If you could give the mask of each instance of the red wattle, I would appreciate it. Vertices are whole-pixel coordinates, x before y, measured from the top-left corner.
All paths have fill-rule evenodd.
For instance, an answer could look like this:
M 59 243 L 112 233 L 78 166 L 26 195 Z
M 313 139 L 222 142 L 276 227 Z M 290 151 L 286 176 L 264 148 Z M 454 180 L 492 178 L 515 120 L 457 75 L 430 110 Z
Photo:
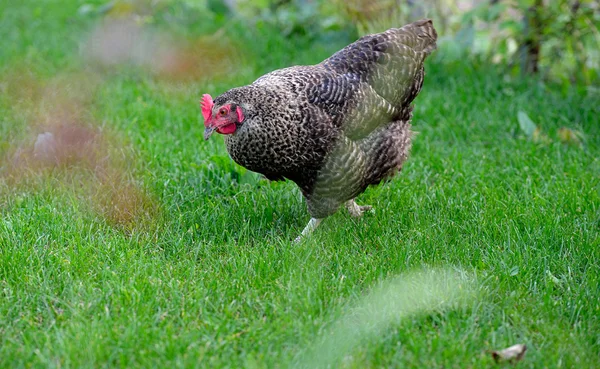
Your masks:
M 217 129 L 217 132 L 221 134 L 233 134 L 236 130 L 237 128 L 235 123 L 233 123 L 221 127 Z

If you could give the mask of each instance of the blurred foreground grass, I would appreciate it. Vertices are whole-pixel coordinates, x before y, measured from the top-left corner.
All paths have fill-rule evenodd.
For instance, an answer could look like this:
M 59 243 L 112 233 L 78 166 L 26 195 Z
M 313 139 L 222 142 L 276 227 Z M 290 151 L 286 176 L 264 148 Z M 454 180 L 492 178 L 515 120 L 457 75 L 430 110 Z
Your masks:
M 327 220 L 313 238 L 297 246 L 290 242 L 309 220 L 296 188 L 291 183 L 269 183 L 233 164 L 219 139 L 204 143 L 198 101 L 203 92 L 216 94 L 281 66 L 318 62 L 341 46 L 340 42 L 312 44 L 300 38 L 286 39 L 268 29 L 227 22 L 199 9 L 172 2 L 153 17 L 153 27 L 143 27 L 145 17 L 125 21 L 117 15 L 87 14 L 78 2 L 43 1 L 0 5 L 3 38 L 0 56 L 0 274 L 0 367 L 283 367 L 336 360 L 340 367 L 484 367 L 494 365 L 487 351 L 525 342 L 529 348 L 522 367 L 595 367 L 600 359 L 600 219 L 599 98 L 593 90 L 559 91 L 534 79 L 512 79 L 481 63 L 448 61 L 442 45 L 428 65 L 424 90 L 416 101 L 414 151 L 402 174 L 388 184 L 368 190 L 361 202 L 375 205 L 376 211 L 358 222 L 341 212 Z M 432 267 L 467 271 L 476 282 L 474 298 L 441 308 L 445 293 L 401 320 L 368 320 L 386 312 L 387 303 L 375 304 L 369 314 L 348 315 L 369 295 L 370 288 L 413 270 Z M 61 152 L 47 153 L 43 133 L 51 132 Z M 337 345 L 348 351 L 320 360 L 323 348 Z M 347 316 L 358 317 L 363 329 L 345 330 Z M 97 53 L 107 42 L 113 52 L 104 63 Z M 436 291 L 421 277 L 423 293 Z M 375 331 L 367 329 L 371 322 L 382 322 Z M 118 26 L 127 31 L 110 35 Z

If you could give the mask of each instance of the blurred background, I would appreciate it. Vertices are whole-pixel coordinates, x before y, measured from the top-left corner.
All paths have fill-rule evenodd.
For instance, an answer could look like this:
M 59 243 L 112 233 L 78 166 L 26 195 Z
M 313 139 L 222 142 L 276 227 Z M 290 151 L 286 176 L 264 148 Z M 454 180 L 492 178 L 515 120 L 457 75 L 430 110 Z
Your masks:
M 600 4 L 592 0 L 423 0 L 255 0 L 162 0 L 58 1 L 46 0 L 17 6 L 5 1 L 2 6 L 3 46 L 0 55 L 4 66 L 12 58 L 26 54 L 25 59 L 34 63 L 45 49 L 66 50 L 56 44 L 81 43 L 79 51 L 105 66 L 126 62 L 149 69 L 154 73 L 184 78 L 207 76 L 235 50 L 244 56 L 272 64 L 268 50 L 283 49 L 290 52 L 280 64 L 298 62 L 297 55 L 307 50 L 321 49 L 334 50 L 353 41 L 359 36 L 399 26 L 424 17 L 434 18 L 444 52 L 437 53 L 438 58 L 457 60 L 469 57 L 478 62 L 496 65 L 509 75 L 538 74 L 545 80 L 564 85 L 589 85 L 597 80 L 600 63 Z M 62 27 L 71 29 L 65 36 L 59 31 Z M 21 35 L 28 39 L 29 45 L 19 42 Z M 44 37 L 31 37 L 42 30 Z M 214 39 L 197 39 L 202 36 L 212 36 Z M 87 39 L 81 32 L 93 33 Z M 55 18 L 50 23 L 47 17 Z
M 225 21 L 233 16 L 245 20 L 250 28 L 266 29 L 272 27 L 284 37 L 291 39 L 305 38 L 317 43 L 347 43 L 364 34 L 379 32 L 425 17 L 433 18 L 441 38 L 440 43 L 447 49 L 437 55 L 445 59 L 459 59 L 470 57 L 480 62 L 498 65 L 508 74 L 538 74 L 546 79 L 567 85 L 590 84 L 597 79 L 600 60 L 600 4 L 596 1 L 556 0 L 460 0 L 456 1 L 440 0 L 342 0 L 324 1 L 312 0 L 246 1 L 226 1 L 210 0 L 207 5 L 211 12 Z

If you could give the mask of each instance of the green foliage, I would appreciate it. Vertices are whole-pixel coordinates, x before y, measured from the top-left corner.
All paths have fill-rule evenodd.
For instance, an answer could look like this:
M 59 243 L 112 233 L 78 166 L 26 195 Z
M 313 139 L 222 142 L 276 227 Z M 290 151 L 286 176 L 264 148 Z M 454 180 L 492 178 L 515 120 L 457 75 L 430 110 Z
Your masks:
M 490 6 L 487 2 L 482 2 L 478 7 L 464 14 L 461 21 L 464 25 L 463 29 L 470 32 L 472 41 L 467 45 L 475 55 L 479 55 L 495 63 L 506 65 L 510 72 L 525 72 L 524 59 L 529 57 L 526 45 L 530 43 L 540 44 L 541 48 L 537 57 L 541 73 L 548 79 L 568 85 L 575 83 L 590 84 L 600 78 L 600 7 L 597 2 L 590 0 L 578 1 L 564 0 L 541 2 L 528 0 L 508 1 L 501 0 Z
M 242 1 L 235 2 L 234 12 L 242 22 L 252 24 L 258 28 L 271 30 L 286 38 L 301 38 L 314 42 L 338 42 L 345 43 L 356 38 L 354 28 L 341 17 L 336 14 L 336 9 L 324 1 L 289 0 L 279 1 Z
M 382 32 L 390 28 L 397 27 L 410 22 L 410 13 L 411 9 L 407 1 L 399 0 L 380 0 L 376 1 L 356 0 L 345 1 L 343 0 L 336 0 L 332 2 L 341 14 L 352 24 L 356 25 L 358 31 L 361 35 Z

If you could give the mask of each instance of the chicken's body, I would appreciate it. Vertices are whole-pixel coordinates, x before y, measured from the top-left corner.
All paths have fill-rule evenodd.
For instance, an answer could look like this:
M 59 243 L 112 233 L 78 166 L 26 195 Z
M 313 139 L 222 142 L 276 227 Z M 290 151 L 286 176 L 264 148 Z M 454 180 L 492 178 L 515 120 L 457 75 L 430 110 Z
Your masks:
M 421 89 L 424 75 L 423 61 L 435 48 L 437 35 L 430 20 L 424 20 L 378 34 L 366 36 L 343 49 L 321 63 L 313 66 L 296 66 L 274 71 L 261 77 L 250 85 L 231 89 L 204 106 L 208 137 L 213 129 L 225 134 L 227 149 L 234 161 L 250 170 L 260 173 L 272 180 L 290 179 L 299 186 L 306 200 L 313 224 L 337 211 L 341 204 L 348 203 L 350 212 L 361 213 L 353 200 L 370 185 L 376 185 L 399 170 L 407 157 L 411 143 L 410 121 L 412 113 L 411 103 Z M 219 119 L 231 111 L 233 117 L 234 106 L 239 118 L 219 123 Z

